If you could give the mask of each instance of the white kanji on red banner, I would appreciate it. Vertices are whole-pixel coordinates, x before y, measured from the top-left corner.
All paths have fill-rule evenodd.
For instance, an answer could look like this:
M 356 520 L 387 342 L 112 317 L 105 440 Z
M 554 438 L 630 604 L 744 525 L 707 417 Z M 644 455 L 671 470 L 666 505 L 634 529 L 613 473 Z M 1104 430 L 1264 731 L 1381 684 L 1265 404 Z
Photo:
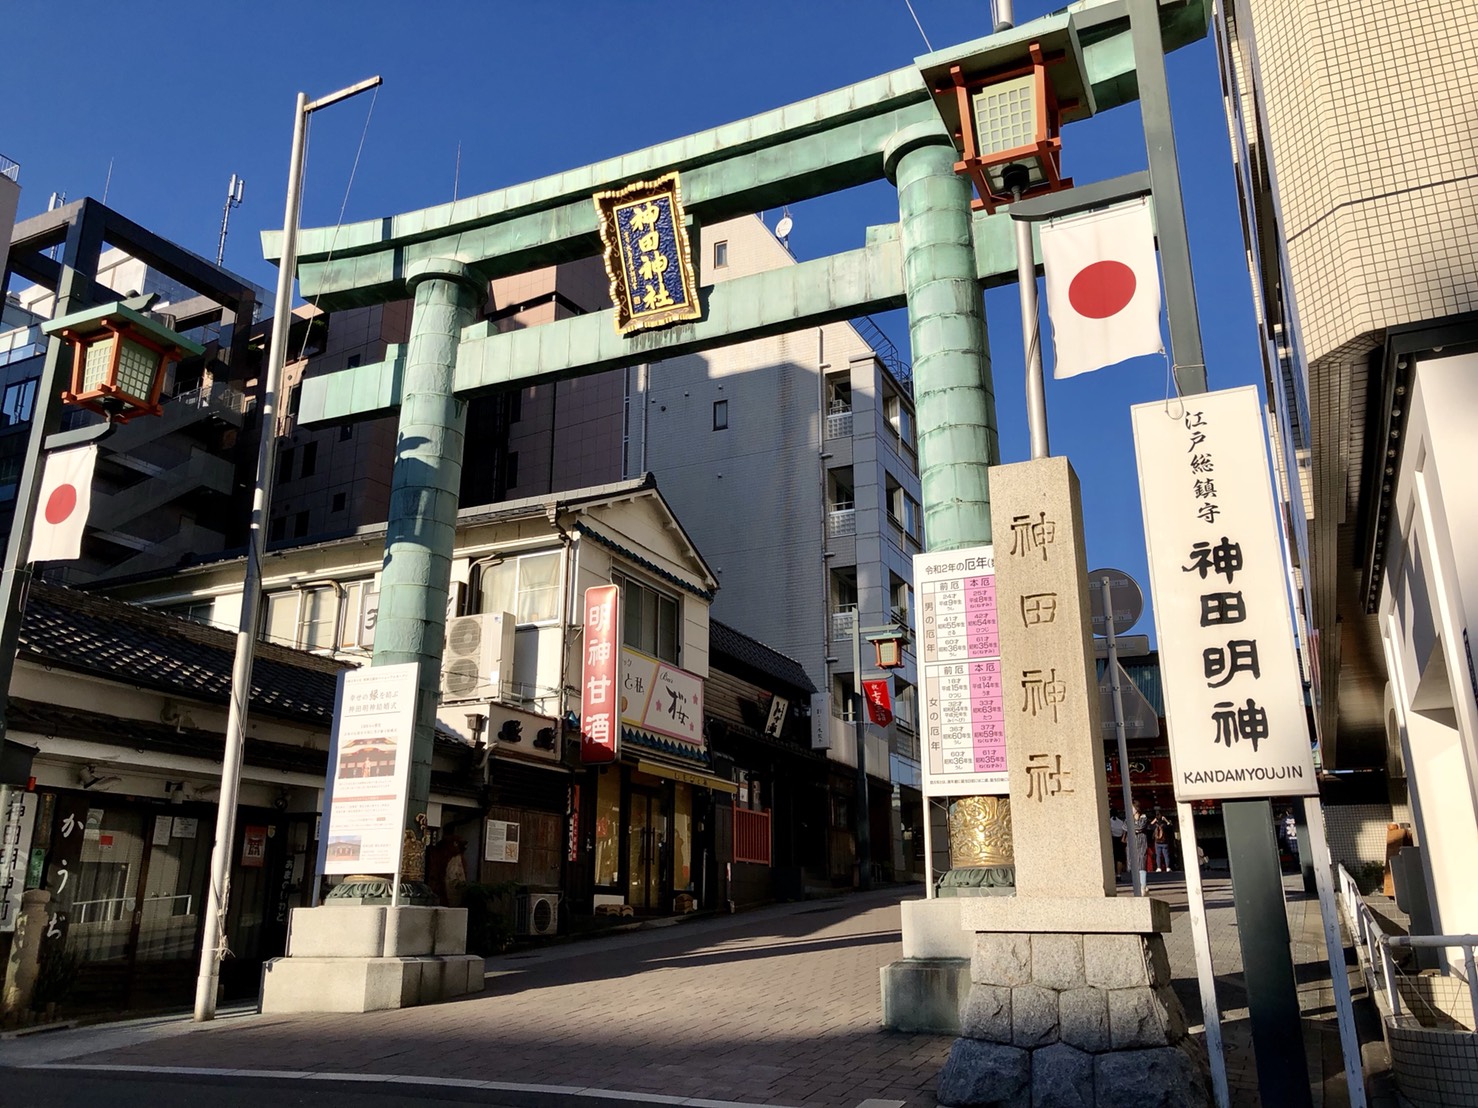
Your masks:
M 1044 223 L 1040 236 L 1048 308 L 1055 344 L 1054 378 L 1061 379 L 1096 370 L 1135 356 L 1163 352 L 1159 320 L 1161 300 L 1150 211 L 1146 200 L 1136 201 Z
M 29 555 L 29 561 L 75 560 L 80 556 L 81 540 L 90 509 L 92 483 L 97 451 L 96 444 L 57 452 L 47 456 L 34 519 Z

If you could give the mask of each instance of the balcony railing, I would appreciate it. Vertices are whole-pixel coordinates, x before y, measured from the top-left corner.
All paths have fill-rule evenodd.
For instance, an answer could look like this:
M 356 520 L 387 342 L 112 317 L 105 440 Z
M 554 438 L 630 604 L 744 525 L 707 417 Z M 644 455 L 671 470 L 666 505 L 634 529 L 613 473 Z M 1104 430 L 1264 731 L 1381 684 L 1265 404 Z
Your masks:
M 834 410 L 828 413 L 826 420 L 826 439 L 851 438 L 853 431 L 853 412 L 849 409 L 843 410 Z
M 827 537 L 841 537 L 855 535 L 857 530 L 855 509 L 849 504 L 844 507 L 840 506 L 827 512 Z
M 856 618 L 856 609 L 844 609 L 832 613 L 830 618 L 831 636 L 834 640 L 842 638 L 850 638 Z

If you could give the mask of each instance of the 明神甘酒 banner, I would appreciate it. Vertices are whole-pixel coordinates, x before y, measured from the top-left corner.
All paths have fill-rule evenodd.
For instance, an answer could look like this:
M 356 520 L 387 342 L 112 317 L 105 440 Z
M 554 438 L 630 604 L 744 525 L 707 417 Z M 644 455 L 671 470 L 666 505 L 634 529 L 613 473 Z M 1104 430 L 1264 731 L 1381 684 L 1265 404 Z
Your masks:
M 594 200 L 598 212 L 604 259 L 619 333 L 623 335 L 680 321 L 699 318 L 701 311 L 681 201 L 679 176 L 674 171 L 655 181 L 639 181 L 617 191 L 596 193 Z
M 1178 800 L 1316 795 L 1317 789 L 1303 687 L 1295 648 L 1285 568 L 1271 490 L 1257 390 L 1247 387 L 1137 405 L 1131 408 L 1163 682 L 1175 794 Z

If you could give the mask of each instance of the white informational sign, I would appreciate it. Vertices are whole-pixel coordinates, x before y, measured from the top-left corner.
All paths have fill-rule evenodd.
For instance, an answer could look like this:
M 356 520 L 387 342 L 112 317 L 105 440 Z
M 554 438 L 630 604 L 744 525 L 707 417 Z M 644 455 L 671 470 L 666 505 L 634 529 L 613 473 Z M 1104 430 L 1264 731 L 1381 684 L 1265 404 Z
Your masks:
M 922 763 L 925 796 L 1004 795 L 1008 793 L 1002 676 L 995 590 L 995 563 L 992 545 L 914 556 L 914 581 L 918 605 L 919 668 L 925 742 Z
M 627 647 L 621 647 L 621 670 L 620 717 L 624 723 L 699 747 L 703 746 L 703 680 L 692 674 Z
M 0 932 L 14 932 L 24 890 L 38 799 L 35 793 L 14 789 L 9 794 L 8 810 L 0 814 L 0 873 Z
M 195 839 L 198 835 L 199 819 L 194 817 L 176 817 L 172 821 L 172 838 Z
M 1248 387 L 1134 406 L 1132 412 L 1176 799 L 1181 800 L 1316 795 L 1318 791 L 1267 461 L 1257 389 Z
M 418 667 L 416 663 L 354 669 L 340 674 L 325 796 L 328 820 L 324 868 L 325 874 L 396 874 L 400 862 L 412 750 Z
M 520 825 L 515 822 L 488 820 L 486 824 L 484 859 L 490 862 L 516 863 L 519 857 Z

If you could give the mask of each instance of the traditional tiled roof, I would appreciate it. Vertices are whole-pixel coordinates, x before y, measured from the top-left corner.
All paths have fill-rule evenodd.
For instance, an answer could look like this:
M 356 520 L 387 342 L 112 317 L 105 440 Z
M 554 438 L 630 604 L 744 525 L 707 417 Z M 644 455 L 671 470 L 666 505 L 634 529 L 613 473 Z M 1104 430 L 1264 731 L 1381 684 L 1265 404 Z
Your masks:
M 227 631 L 89 593 L 36 582 L 30 588 L 20 635 L 19 655 L 57 668 L 92 674 L 141 687 L 221 703 L 228 703 L 236 635 Z M 332 718 L 337 674 L 350 666 L 328 657 L 266 643 L 257 644 L 250 709 L 281 717 L 328 725 Z
M 748 667 L 757 674 L 767 675 L 807 693 L 816 693 L 815 686 L 800 663 L 734 628 L 715 620 L 710 620 L 710 649 L 711 663 L 722 667 L 723 659 L 727 658 Z

